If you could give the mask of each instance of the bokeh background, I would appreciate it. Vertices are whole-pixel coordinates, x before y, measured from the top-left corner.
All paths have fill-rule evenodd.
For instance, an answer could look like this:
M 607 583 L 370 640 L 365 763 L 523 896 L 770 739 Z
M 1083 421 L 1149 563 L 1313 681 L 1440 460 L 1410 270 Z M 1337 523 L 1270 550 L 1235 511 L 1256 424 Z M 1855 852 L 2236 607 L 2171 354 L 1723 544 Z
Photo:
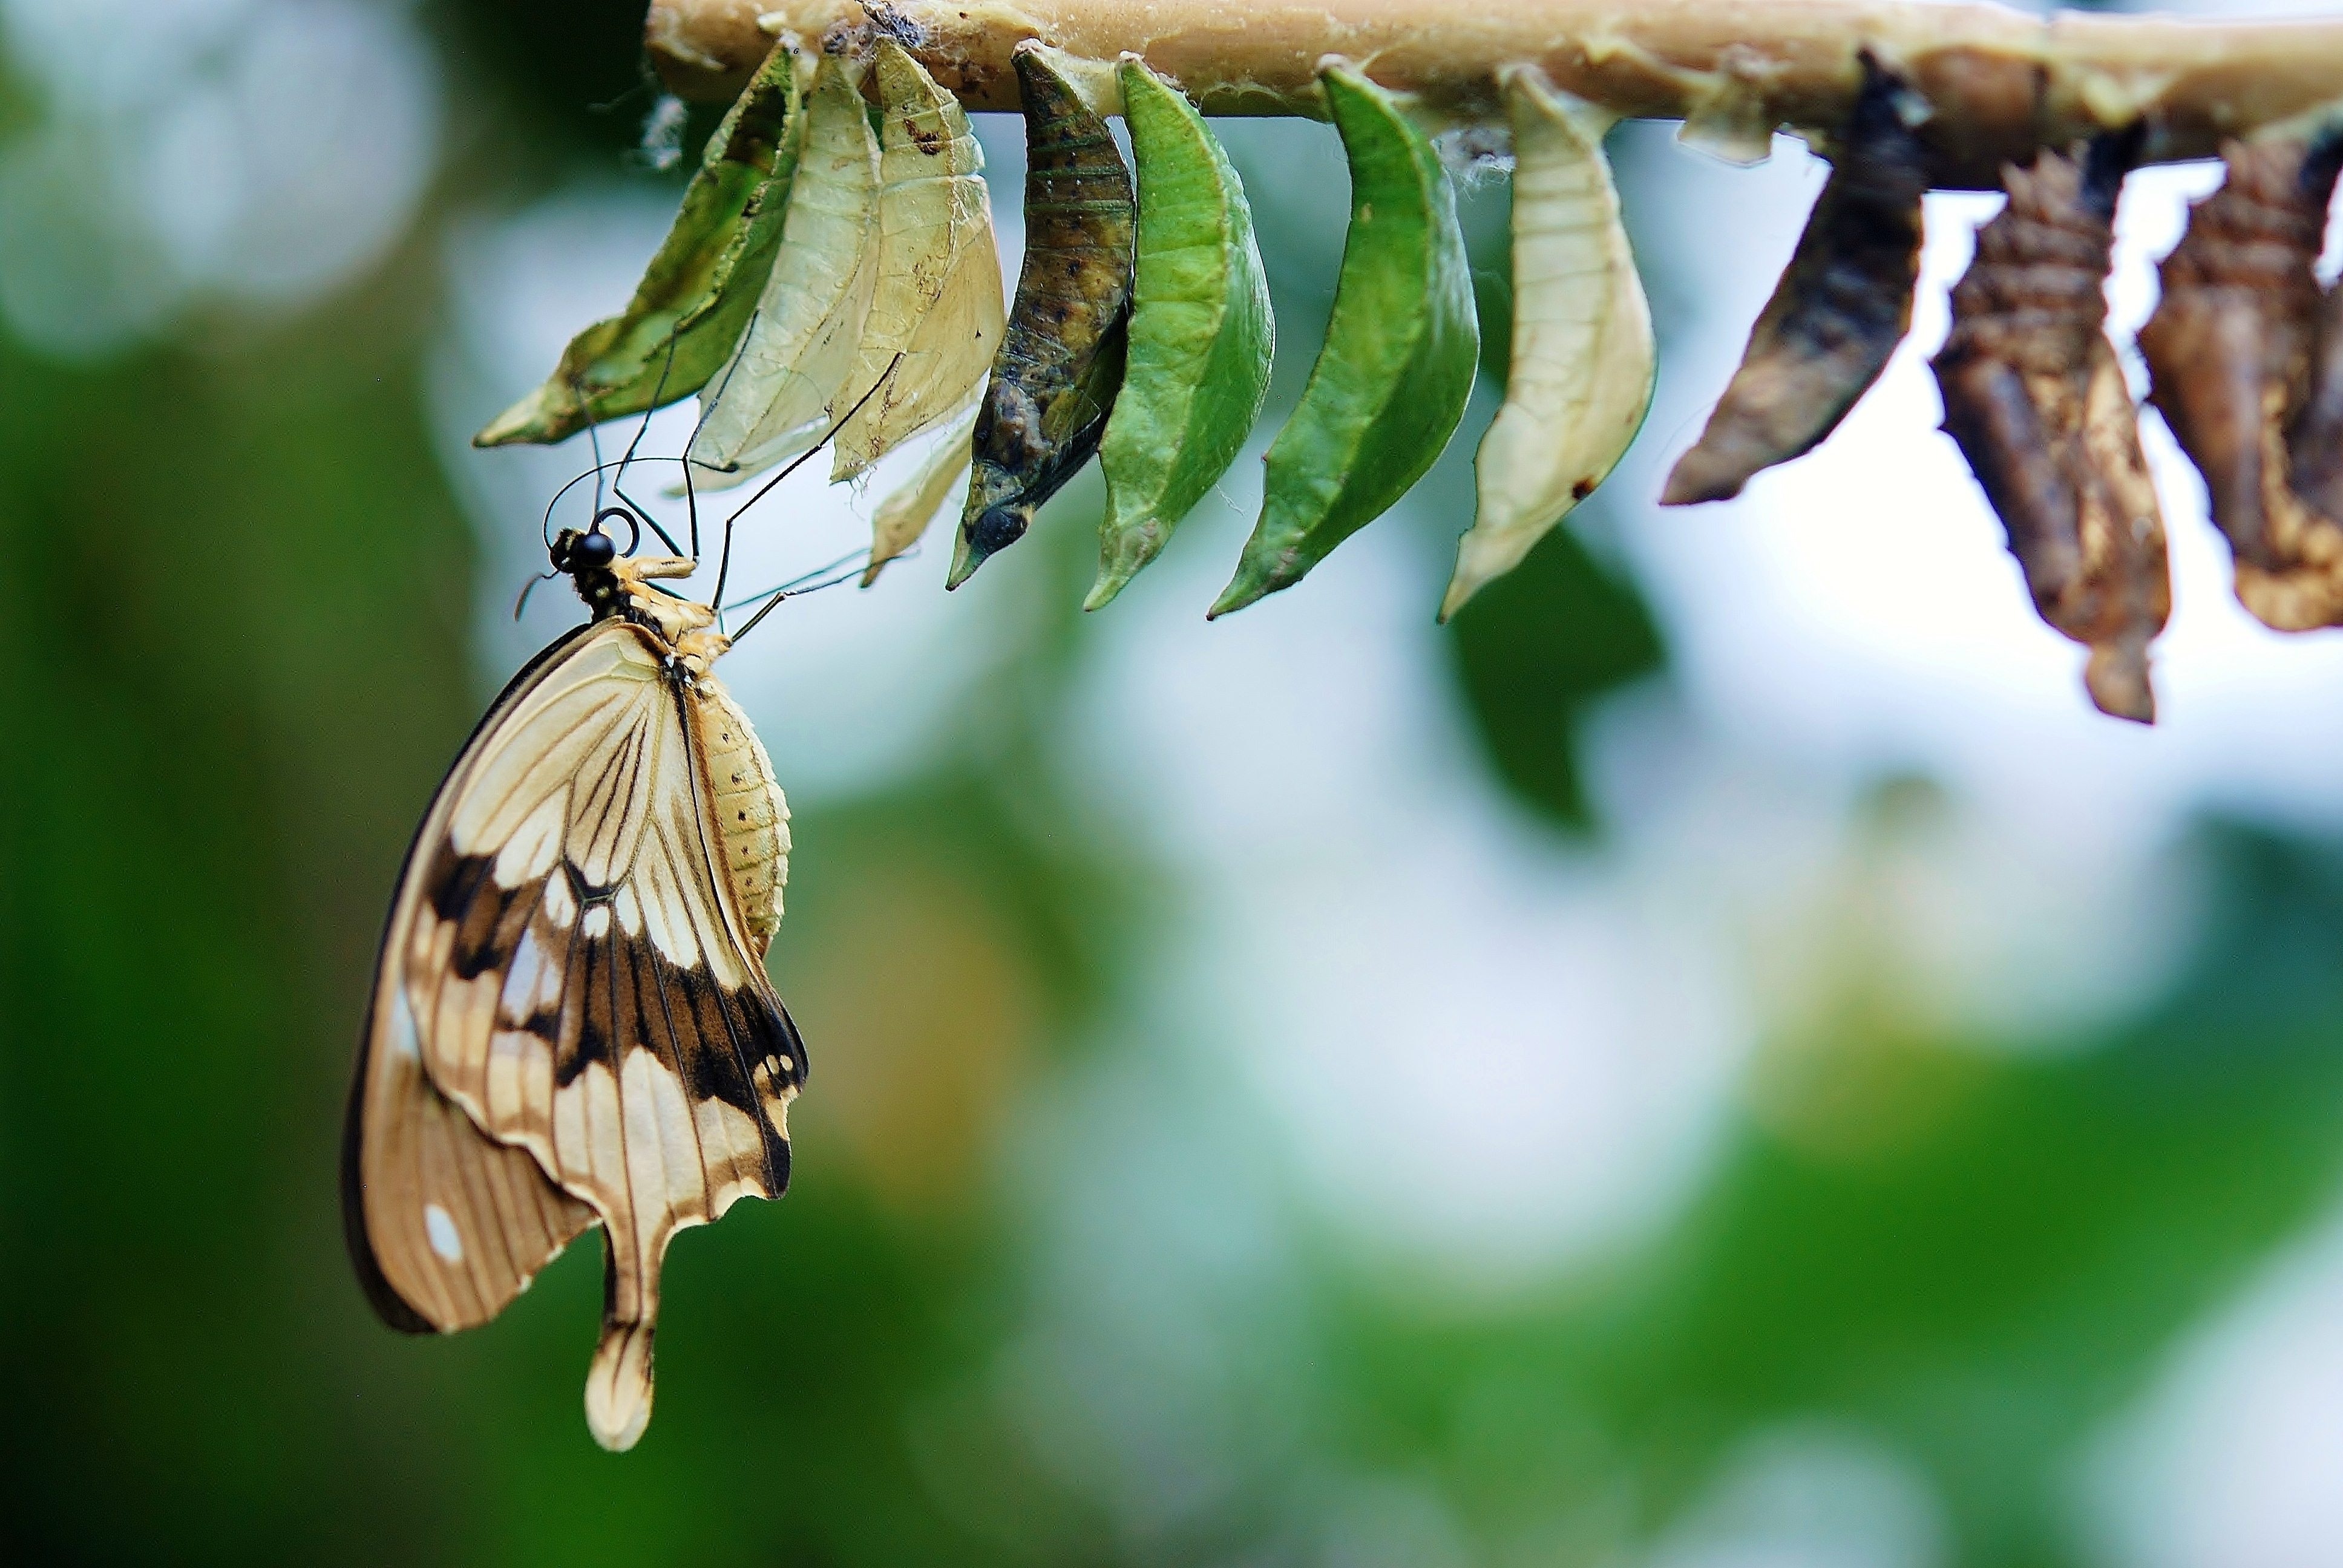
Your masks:
M 1664 345 L 1656 407 L 1600 498 L 1444 632 L 1432 619 L 1503 370 L 1505 178 L 1465 171 L 1493 357 L 1465 427 L 1425 485 L 1291 593 L 1205 626 L 1258 497 L 1248 461 L 1109 612 L 1081 618 L 1100 488 L 1088 477 L 961 593 L 940 592 L 946 549 L 777 614 L 727 662 L 791 794 L 799 847 L 773 970 L 813 1042 L 792 1193 L 682 1238 L 670 1260 L 657 1420 L 630 1456 L 597 1452 L 578 1411 L 600 1282 L 588 1240 L 493 1326 L 446 1342 L 379 1328 L 345 1262 L 334 1187 L 341 1108 L 377 927 L 407 834 L 488 694 L 577 610 L 548 590 L 514 623 L 545 503 L 585 451 L 473 453 L 468 433 L 541 376 L 569 331 L 620 303 L 663 228 L 709 116 L 678 118 L 639 68 L 639 0 L 0 0 L 0 1547 L 12 1562 L 1322 1565 L 1326 1568 L 2282 1568 L 2343 1562 L 2343 638 L 2267 634 L 2234 606 L 2197 483 L 2149 417 L 2178 578 L 2153 733 L 2093 715 L 2075 648 L 2041 627 L 1947 438 L 1923 363 L 1989 196 L 1936 196 L 1915 337 L 1831 444 L 1727 506 L 1663 514 L 1649 500 L 1723 383 L 1822 176 L 1798 142 L 1737 171 L 1634 125 L 1611 142 Z M 1255 200 L 1282 335 L 1266 439 L 1300 388 L 1330 302 L 1347 197 L 1335 137 L 1306 123 L 1220 123 Z M 741 520 L 742 583 L 757 587 L 851 548 L 871 502 L 803 476 Z M 2203 166 L 2142 174 L 2122 208 L 2117 327 L 2141 320 Z M 1016 266 L 1018 126 L 985 117 L 1006 266 Z M 679 451 L 689 410 L 653 421 L 644 449 Z

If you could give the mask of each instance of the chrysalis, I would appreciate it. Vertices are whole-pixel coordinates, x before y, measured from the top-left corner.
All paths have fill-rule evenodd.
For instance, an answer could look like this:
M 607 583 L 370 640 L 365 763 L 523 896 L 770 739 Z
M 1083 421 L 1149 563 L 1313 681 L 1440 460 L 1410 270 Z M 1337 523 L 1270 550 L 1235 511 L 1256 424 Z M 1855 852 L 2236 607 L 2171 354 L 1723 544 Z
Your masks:
M 2298 414 L 2318 406 L 2311 397 L 2311 362 L 2320 303 L 2313 270 L 2343 147 L 2340 138 L 2316 147 L 2293 140 L 2224 146 L 2227 177 L 2222 187 L 2194 207 L 2183 239 L 2161 266 L 2162 299 L 2137 338 L 2151 372 L 2153 401 L 2206 482 L 2212 518 L 2232 545 L 2237 597 L 2254 615 L 2277 630 L 2300 630 L 2343 622 L 2343 528 L 2306 503 L 2290 486 L 2288 435 Z M 2321 495 L 2331 487 L 2319 471 Z
M 475 446 L 557 441 L 603 420 L 671 402 L 699 391 L 730 357 L 752 313 L 782 239 L 785 209 L 803 136 L 803 69 L 784 40 L 770 54 L 711 137 L 664 243 L 651 260 L 625 311 L 584 329 L 570 341 L 551 377 L 474 437 Z
M 873 541 L 861 579 L 862 587 L 872 587 L 888 563 L 903 556 L 916 544 L 949 501 L 964 493 L 972 458 L 972 437 L 978 408 L 973 402 L 951 420 L 910 475 L 885 497 L 872 517 Z
M 1001 276 L 979 146 L 960 104 L 891 37 L 881 37 L 876 51 L 875 73 L 881 115 L 878 270 L 859 357 L 834 406 L 857 408 L 835 437 L 832 478 L 853 478 L 912 436 L 954 416 L 972 398 L 1000 343 L 1002 322 Z
M 1041 46 L 1028 41 L 1012 54 L 1027 126 L 1026 247 L 1016 295 L 977 420 L 971 481 L 948 585 L 955 588 L 993 553 L 1023 536 L 1033 512 L 1095 453 L 1122 377 L 1134 259 L 1135 210 L 1131 176 L 1104 122 L 1051 65 Z
M 1998 514 L 2038 610 L 2047 623 L 2092 649 L 2085 678 L 2092 700 L 2106 713 L 2146 723 L 2154 719 L 2147 648 L 2167 621 L 2169 593 L 2162 519 L 2138 441 L 2136 416 L 2117 358 L 2103 330 L 2115 206 L 2127 160 L 2125 144 L 2103 137 L 2085 162 L 2046 150 L 2031 168 L 2005 170 L 2009 204 L 1977 236 L 1975 261 L 1952 293 L 1953 328 L 1933 365 L 1942 391 L 1946 422 Z
M 1489 580 L 1517 566 L 1534 545 L 1606 478 L 1641 427 L 1654 390 L 1655 347 L 1652 321 L 1602 143 L 1611 116 L 1561 95 L 1533 67 L 1506 72 L 1502 83 L 1516 154 L 1513 217 L 1514 311 L 1505 400 L 1475 457 L 1478 506 L 1472 528 L 1460 538 L 1457 563 L 1439 613 L 1446 620 Z
M 817 444 L 837 415 L 839 395 L 860 351 L 877 276 L 880 148 L 860 93 L 861 66 L 845 56 L 823 56 L 806 103 L 804 143 L 786 210 L 782 240 L 753 317 L 732 359 L 703 397 L 703 416 L 689 449 L 706 487 L 719 474 L 732 482 L 795 456 Z
M 1351 167 L 1353 208 L 1325 339 L 1294 412 L 1264 455 L 1263 506 L 1233 578 L 1207 615 L 1226 615 L 1297 582 L 1340 543 L 1388 509 L 1433 466 L 1461 419 L 1478 367 L 1479 322 L 1453 186 L 1438 154 L 1397 98 L 1356 66 L 1335 60 L 1322 67 L 1321 85 Z
M 1662 504 L 1679 505 L 1731 498 L 1760 470 L 1802 455 L 1822 443 L 1881 373 L 1909 326 L 1922 238 L 1922 205 L 1926 187 L 1922 147 L 1914 129 L 1926 116 L 1926 105 L 1904 80 L 1865 51 L 1862 54 L 1863 85 L 1833 156 L 1833 170 L 1776 289 L 1755 326 L 1743 362 L 1713 414 L 1698 443 L 1680 459 L 1666 482 Z
M 1137 241 L 1126 377 L 1099 447 L 1108 501 L 1101 525 L 1100 569 L 1083 608 L 1102 608 L 1161 550 L 1172 533 L 1234 462 L 1261 411 L 1272 369 L 1275 327 L 1249 205 L 1239 176 L 1202 116 L 1182 93 L 1132 55 L 1124 56 L 1119 73 L 1138 181 Z

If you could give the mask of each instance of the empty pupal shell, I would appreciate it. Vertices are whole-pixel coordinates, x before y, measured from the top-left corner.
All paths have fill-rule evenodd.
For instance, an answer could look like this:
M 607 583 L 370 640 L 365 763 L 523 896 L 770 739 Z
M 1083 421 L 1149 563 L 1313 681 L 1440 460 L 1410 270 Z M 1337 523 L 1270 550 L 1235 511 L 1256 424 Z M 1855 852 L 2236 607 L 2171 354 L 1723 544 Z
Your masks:
M 836 439 L 833 479 L 852 478 L 897 445 L 960 408 L 974 393 L 1000 343 L 1004 317 L 1001 282 L 979 147 L 960 104 L 892 39 L 880 39 L 875 66 L 882 121 L 877 278 L 862 343 L 837 407 L 857 409 Z
M 2343 621 L 2343 528 L 2306 502 L 2290 483 L 2289 430 L 2304 408 L 2317 405 L 2309 384 L 2321 301 L 2313 271 L 2343 145 L 2283 140 L 2224 147 L 2228 177 L 2221 188 L 2195 206 L 2181 241 L 2161 266 L 2163 297 L 2137 338 L 2151 372 L 2151 399 L 2206 481 L 2211 514 L 2234 549 L 2237 596 L 2254 615 L 2277 630 L 2302 630 Z
M 1656 365 L 1653 324 L 1600 139 L 1610 116 L 1559 95 L 1534 69 L 1516 69 L 1503 83 L 1516 158 L 1513 206 L 1514 312 L 1510 370 L 1504 403 L 1476 455 L 1478 508 L 1473 527 L 1460 539 L 1457 564 L 1439 613 L 1445 621 L 1490 579 L 1513 568 L 1536 542 L 1605 478 L 1639 430 L 1650 404 Z
M 836 399 L 859 354 L 877 276 L 880 149 L 860 89 L 861 66 L 849 58 L 824 56 L 807 102 L 805 139 L 788 203 L 782 240 L 754 317 L 731 361 L 703 397 L 703 418 L 690 447 L 691 459 L 711 472 L 742 477 L 810 449 L 843 410 Z
M 605 419 L 672 402 L 699 391 L 729 358 L 752 312 L 782 236 L 785 209 L 803 131 L 800 72 L 785 41 L 777 44 L 710 139 L 669 231 L 624 312 L 585 329 L 568 344 L 555 372 L 538 389 L 507 410 L 475 437 L 476 446 L 557 441 Z
M 1663 505 L 1679 505 L 1730 498 L 1758 471 L 1805 453 L 1822 442 L 1877 377 L 1909 327 L 1922 236 L 1922 205 L 1926 187 L 1922 147 L 1914 131 L 1926 106 L 1903 80 L 1864 52 L 1864 83 L 1849 120 L 1832 152 L 1833 170 L 1777 288 L 1755 326 L 1744 359 L 1695 446 L 1679 460 L 1664 487 Z
M 873 517 L 873 543 L 860 585 L 867 588 L 875 582 L 885 566 L 915 545 L 941 509 L 960 491 L 970 467 L 977 406 L 972 402 L 952 420 L 908 480 L 886 497 Z
M 2038 611 L 2046 622 L 2093 650 L 2084 678 L 2092 699 L 2104 712 L 2145 723 L 2154 719 L 2147 648 L 2169 614 L 2169 590 L 2162 519 L 2138 438 L 2136 416 L 2118 360 L 2103 330 L 2115 206 L 2128 153 L 2122 142 L 2102 138 L 2087 162 L 2045 151 L 2031 170 L 2006 169 L 2007 206 L 1979 231 L 1973 266 L 1952 292 L 1952 331 L 1934 363 L 1946 410 L 1945 427 L 1959 445 L 2003 522 Z

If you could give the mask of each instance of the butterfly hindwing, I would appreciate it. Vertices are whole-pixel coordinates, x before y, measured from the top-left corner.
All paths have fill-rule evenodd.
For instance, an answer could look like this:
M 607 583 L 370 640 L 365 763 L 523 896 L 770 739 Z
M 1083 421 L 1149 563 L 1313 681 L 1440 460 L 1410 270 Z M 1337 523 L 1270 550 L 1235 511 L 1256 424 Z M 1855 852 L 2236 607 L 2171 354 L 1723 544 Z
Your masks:
M 606 1446 L 629 1446 L 649 1415 L 651 1342 L 662 1256 L 676 1230 L 718 1218 L 739 1195 L 779 1196 L 789 1176 L 785 1109 L 805 1071 L 803 1045 L 762 970 L 761 940 L 722 869 L 726 838 L 712 818 L 709 723 L 748 733 L 711 675 L 682 681 L 658 635 L 615 617 L 560 645 L 498 705 L 451 775 L 415 849 L 386 942 L 382 984 L 392 1003 L 392 1027 L 372 1031 L 370 1056 L 397 1046 L 400 1009 L 410 1022 L 424 1081 L 485 1148 L 523 1159 L 558 1201 L 604 1222 L 609 1245 L 604 1327 L 587 1389 L 589 1422 Z M 360 1157 L 369 1235 L 377 1230 L 374 1147 Z M 444 1322 L 401 1288 L 398 1294 L 438 1328 L 478 1321 Z
M 554 1186 L 528 1151 L 493 1141 L 437 1089 L 425 1069 L 418 1030 L 396 956 L 412 925 L 417 862 L 444 833 L 447 810 L 464 765 L 461 760 L 436 798 L 408 856 L 388 923 L 345 1129 L 343 1192 L 346 1231 L 362 1285 L 384 1321 L 406 1332 L 451 1332 L 492 1319 L 577 1234 L 596 1221 L 593 1210 Z M 580 630 L 547 649 L 509 684 L 467 743 L 466 759 L 560 658 Z

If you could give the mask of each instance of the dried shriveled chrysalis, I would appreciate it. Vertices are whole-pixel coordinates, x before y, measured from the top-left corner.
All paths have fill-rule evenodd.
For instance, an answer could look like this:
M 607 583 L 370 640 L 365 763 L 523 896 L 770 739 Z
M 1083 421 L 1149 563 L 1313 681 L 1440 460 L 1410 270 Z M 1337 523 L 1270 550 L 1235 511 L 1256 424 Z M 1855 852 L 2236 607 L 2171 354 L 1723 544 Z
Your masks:
M 1957 442 L 2002 521 L 2042 618 L 2092 650 L 2084 678 L 2094 703 L 2109 715 L 2150 723 L 2155 716 L 2147 648 L 2166 624 L 2170 599 L 2163 522 L 2138 440 L 2136 415 L 2117 358 L 2103 330 L 2116 204 L 2136 138 L 2103 137 L 2079 158 L 2045 150 L 2030 169 L 2006 168 L 2007 207 L 1979 231 L 1973 266 L 1952 291 L 1952 330 L 1933 365 L 1942 392 L 1946 429 Z
M 2289 484 L 2298 418 L 2314 431 L 2338 395 L 2312 396 L 2313 350 L 2319 334 L 2320 297 L 2313 269 L 2323 235 L 2325 209 L 2343 156 L 2343 137 L 2314 145 L 2297 139 L 2224 147 L 2227 176 L 2223 187 L 2195 206 L 2183 239 L 2161 266 L 2162 300 L 2137 339 L 2152 373 L 2151 398 L 2205 479 L 2213 519 L 2232 544 L 2237 597 L 2253 614 L 2277 630 L 2299 630 L 2343 622 L 2343 529 Z M 2331 457 L 2323 457 L 2306 475 L 2328 506 L 2337 504 Z
M 1741 364 L 1696 445 L 1680 459 L 1666 482 L 1662 504 L 1681 505 L 1734 498 L 1755 473 L 1807 452 L 1824 440 L 1879 375 L 1909 327 L 1922 239 L 1922 205 L 1927 184 L 1916 126 L 1927 117 L 1926 103 L 1907 83 L 1865 51 L 1860 56 L 1865 78 L 1855 107 L 1832 152 L 1833 170 L 1785 271 L 1756 323 Z

